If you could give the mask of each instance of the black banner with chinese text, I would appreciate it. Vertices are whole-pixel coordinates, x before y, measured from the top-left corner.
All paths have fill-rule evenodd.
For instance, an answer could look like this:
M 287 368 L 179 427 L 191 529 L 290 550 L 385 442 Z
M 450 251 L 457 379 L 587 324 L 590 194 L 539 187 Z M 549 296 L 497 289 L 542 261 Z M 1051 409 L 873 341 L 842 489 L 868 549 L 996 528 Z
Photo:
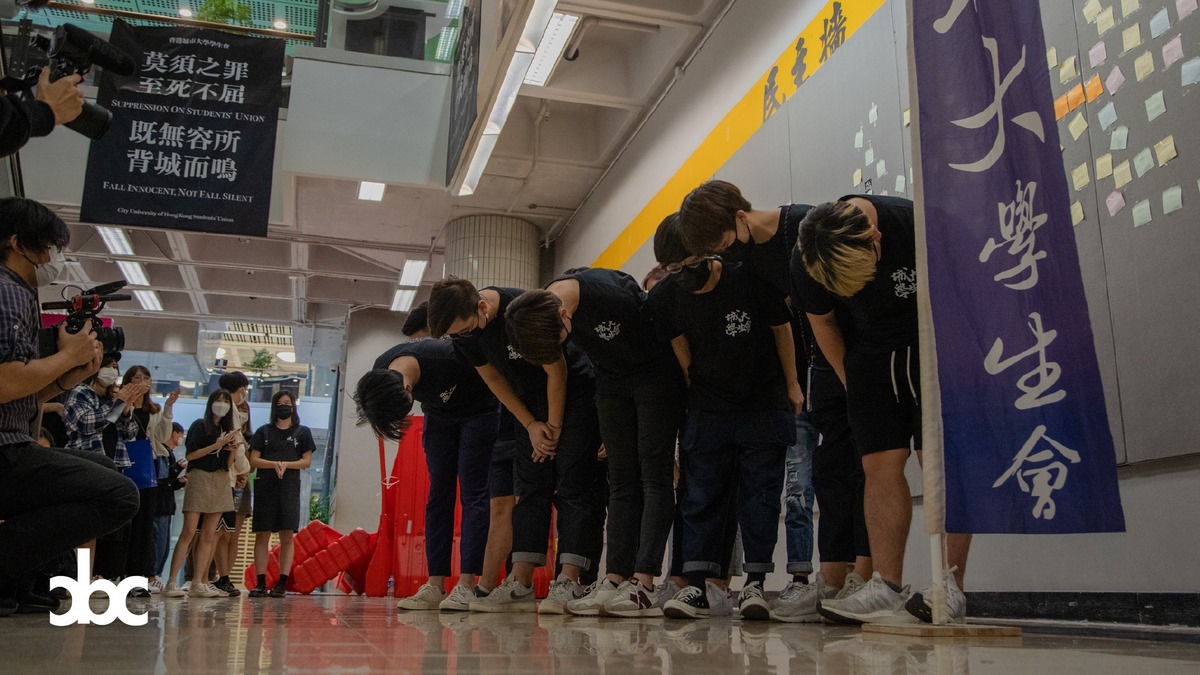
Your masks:
M 107 135 L 91 144 L 81 210 L 81 221 L 102 224 L 126 224 L 264 237 L 267 231 L 285 44 L 283 40 L 240 36 L 204 29 L 135 27 L 116 19 L 111 36 L 111 43 L 131 56 L 138 64 L 137 74 L 125 78 L 105 71 L 101 79 L 97 102 L 112 111 L 113 121 Z

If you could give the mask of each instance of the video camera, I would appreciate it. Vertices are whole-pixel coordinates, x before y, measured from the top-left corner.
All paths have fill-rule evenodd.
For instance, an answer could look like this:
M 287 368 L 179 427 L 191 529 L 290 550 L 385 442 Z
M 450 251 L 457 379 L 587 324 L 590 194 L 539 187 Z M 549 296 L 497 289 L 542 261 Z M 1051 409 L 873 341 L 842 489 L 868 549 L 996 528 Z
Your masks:
M 70 300 L 41 303 L 42 310 L 68 310 L 65 326 L 68 333 L 75 335 L 90 324 L 103 348 L 104 354 L 111 354 L 123 351 L 125 344 L 124 330 L 119 327 L 104 327 L 97 316 L 110 301 L 127 301 L 133 298 L 127 294 L 113 294 L 128 283 L 124 280 L 117 280 L 85 291 Z M 58 324 L 52 327 L 40 329 L 38 333 L 39 358 L 46 358 L 58 351 Z
M 118 75 L 131 76 L 137 72 L 136 62 L 124 52 L 107 42 L 72 24 L 62 24 L 48 37 L 38 34 L 31 37 L 29 46 L 44 51 L 50 62 L 50 79 L 53 81 L 72 74 L 85 75 L 95 64 Z M 101 138 L 109 129 L 113 114 L 102 106 L 85 101 L 80 115 L 65 126 L 93 140 Z M 35 66 L 27 72 L 24 78 L 5 77 L 0 82 L 0 86 L 10 92 L 24 91 L 36 86 L 41 70 Z

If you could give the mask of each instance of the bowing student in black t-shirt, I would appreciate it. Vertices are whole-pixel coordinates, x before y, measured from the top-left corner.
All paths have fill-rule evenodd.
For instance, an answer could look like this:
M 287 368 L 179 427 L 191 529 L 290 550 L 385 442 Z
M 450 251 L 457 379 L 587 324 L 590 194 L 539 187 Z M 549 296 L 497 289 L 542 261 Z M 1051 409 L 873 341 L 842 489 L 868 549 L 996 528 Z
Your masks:
M 293 393 L 279 390 L 271 399 L 271 422 L 260 427 L 251 438 L 249 445 L 249 461 L 251 468 L 257 470 L 254 486 L 253 519 L 255 565 L 258 572 L 256 588 L 250 591 L 250 597 L 284 597 L 294 555 L 293 535 L 300 525 L 300 471 L 309 468 L 316 448 L 310 429 L 301 425 Z M 268 591 L 264 571 L 267 567 L 270 537 L 273 532 L 279 534 L 280 544 L 279 565 L 280 575 L 274 587 Z
M 517 501 L 513 511 L 512 573 L 490 594 L 471 603 L 470 610 L 490 612 L 533 611 L 532 575 L 535 568 L 546 563 L 552 504 L 557 511 L 558 554 L 562 572 L 552 583 L 548 597 L 536 608 L 539 613 L 565 613 L 566 603 L 583 595 L 579 574 L 595 565 L 601 544 L 604 514 L 595 483 L 603 477 L 597 457 L 600 441 L 596 409 L 594 373 L 586 356 L 576 345 L 564 345 L 562 359 L 541 368 L 524 359 L 506 334 L 505 313 L 509 305 L 524 292 L 518 289 L 491 287 L 478 290 L 467 280 L 452 278 L 435 283 L 429 300 L 428 323 L 433 337 L 449 336 L 458 354 L 476 369 L 486 384 L 522 428 L 515 431 L 514 482 Z
M 801 223 L 797 256 L 793 259 L 792 275 L 820 347 L 847 389 L 849 421 L 866 476 L 865 511 L 875 572 L 871 580 L 853 595 L 822 603 L 821 614 L 831 620 L 852 623 L 880 620 L 907 612 L 930 622 L 929 591 L 908 597 L 901 588 L 905 545 L 911 521 L 911 497 L 904 471 L 911 448 L 921 451 L 921 425 L 914 214 L 912 201 L 895 197 L 852 195 L 814 207 Z M 965 613 L 965 598 L 960 591 L 969 544 L 969 535 L 947 535 L 948 563 L 957 568 L 955 583 L 947 585 L 948 617 L 961 621 Z M 836 315 L 845 310 L 853 316 L 854 338 L 849 350 Z
M 477 596 L 477 575 L 481 575 L 489 532 L 489 468 L 497 433 L 498 403 L 474 369 L 458 358 L 449 340 L 422 339 L 396 345 L 377 358 L 372 369 L 358 381 L 355 396 L 360 423 L 369 423 L 378 436 L 399 442 L 408 426 L 414 400 L 420 403 L 424 419 L 422 440 L 430 480 L 425 512 L 425 546 L 429 578 L 414 595 L 400 600 L 398 608 L 409 610 L 465 610 Z M 461 504 L 460 578 L 448 595 L 445 581 L 451 574 L 456 492 Z
M 680 240 L 678 218 L 669 218 L 660 225 L 654 241 L 655 255 L 671 275 L 649 294 L 660 336 L 670 340 L 688 382 L 688 413 L 680 444 L 680 462 L 686 485 L 682 508 L 685 556 L 684 572 L 689 582 L 664 608 L 666 615 L 678 618 L 707 617 L 709 608 L 704 589 L 705 578 L 719 574 L 726 498 L 736 493 L 747 579 L 738 601 L 742 618 L 766 620 L 771 612 L 762 589 L 766 574 L 772 570 L 787 447 L 795 441 L 794 416 L 801 405 L 789 311 L 782 296 L 771 291 L 761 280 L 737 264 L 726 264 L 716 257 L 688 256 Z
M 669 347 L 656 339 L 643 292 L 634 278 L 622 272 L 604 269 L 584 269 L 559 276 L 543 290 L 528 291 L 512 302 L 506 312 L 507 329 L 519 353 L 536 366 L 556 363 L 563 358 L 563 343 L 569 341 L 586 352 L 596 371 L 596 402 L 602 439 L 606 448 L 609 490 L 607 533 L 607 578 L 594 585 L 587 596 L 568 602 L 567 612 L 578 615 L 661 616 L 653 579 L 662 572 L 662 561 L 675 507 L 673 489 L 673 454 L 683 411 L 684 383 Z
M 870 550 L 863 511 L 863 472 L 847 420 L 845 390 L 815 342 L 802 302 L 793 285 L 790 268 L 802 220 L 812 207 L 806 204 L 788 204 L 772 209 L 754 209 L 737 186 L 722 180 L 710 180 L 695 188 L 685 199 L 680 213 L 683 240 L 691 255 L 719 254 L 724 261 L 740 261 L 779 293 L 791 296 L 800 380 L 805 398 L 805 408 L 797 417 L 797 443 L 789 447 L 785 491 L 788 570 L 794 579 L 772 604 L 772 619 L 788 622 L 820 621 L 816 605 L 822 599 L 855 590 L 871 572 Z M 820 576 L 808 582 L 813 554 L 812 505 L 814 495 L 823 508 L 817 534 L 821 559 Z M 844 326 L 850 320 L 847 312 L 838 317 Z M 854 574 L 848 574 L 849 562 L 854 562 Z

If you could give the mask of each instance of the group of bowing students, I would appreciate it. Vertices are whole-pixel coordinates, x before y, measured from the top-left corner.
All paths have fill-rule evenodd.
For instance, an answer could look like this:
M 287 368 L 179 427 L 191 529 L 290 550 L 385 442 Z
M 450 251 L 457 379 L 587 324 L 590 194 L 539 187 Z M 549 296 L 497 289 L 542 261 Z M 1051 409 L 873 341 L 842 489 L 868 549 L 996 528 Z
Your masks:
M 420 401 L 430 489 L 425 512 L 429 581 L 398 605 L 405 610 L 458 610 L 698 619 L 717 613 L 730 601 L 716 583 L 733 575 L 738 538 L 746 578 L 735 605 L 743 619 L 806 622 L 930 621 L 930 595 L 899 586 L 912 503 L 902 471 L 912 449 L 921 449 L 912 202 L 896 198 L 856 194 L 814 207 L 798 204 L 756 211 L 733 184 L 714 180 L 697 187 L 658 228 L 652 244 L 658 264 L 641 285 L 625 272 L 593 268 L 572 269 L 537 290 L 476 286 L 461 278 L 436 282 L 425 311 L 412 314 L 404 332 L 416 338 L 386 351 L 356 386 L 359 417 L 381 437 L 398 441 L 408 431 L 413 401 Z M 812 459 L 812 480 L 820 510 L 817 535 L 821 571 L 809 578 L 810 560 L 789 560 L 790 583 L 771 598 L 763 585 L 773 569 L 788 448 L 797 442 L 797 416 L 804 414 L 821 437 Z M 950 619 L 961 621 L 966 611 L 961 589 L 968 541 L 951 537 L 948 604 Z M 535 604 L 532 573 L 547 562 L 552 506 L 557 516 L 556 576 L 545 599 Z M 459 580 L 449 589 L 456 488 L 462 504 Z M 657 587 L 669 538 L 673 541 L 669 576 Z M 597 574 L 605 550 L 605 577 Z

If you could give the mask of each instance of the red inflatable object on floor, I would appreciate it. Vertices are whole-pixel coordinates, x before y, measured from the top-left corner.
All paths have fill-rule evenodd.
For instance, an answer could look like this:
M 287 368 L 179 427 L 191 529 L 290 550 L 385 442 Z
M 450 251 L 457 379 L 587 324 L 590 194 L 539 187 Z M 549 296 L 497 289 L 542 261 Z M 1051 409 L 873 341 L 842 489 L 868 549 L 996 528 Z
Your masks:
M 357 528 L 345 537 L 321 521 L 314 521 L 294 535 L 294 556 L 292 570 L 288 580 L 288 590 L 306 594 L 366 559 L 371 551 L 371 535 L 361 528 Z M 279 545 L 271 548 L 266 575 L 267 586 L 272 587 L 279 578 Z M 247 588 L 253 588 L 256 584 L 257 571 L 252 563 L 244 573 L 244 582 Z

